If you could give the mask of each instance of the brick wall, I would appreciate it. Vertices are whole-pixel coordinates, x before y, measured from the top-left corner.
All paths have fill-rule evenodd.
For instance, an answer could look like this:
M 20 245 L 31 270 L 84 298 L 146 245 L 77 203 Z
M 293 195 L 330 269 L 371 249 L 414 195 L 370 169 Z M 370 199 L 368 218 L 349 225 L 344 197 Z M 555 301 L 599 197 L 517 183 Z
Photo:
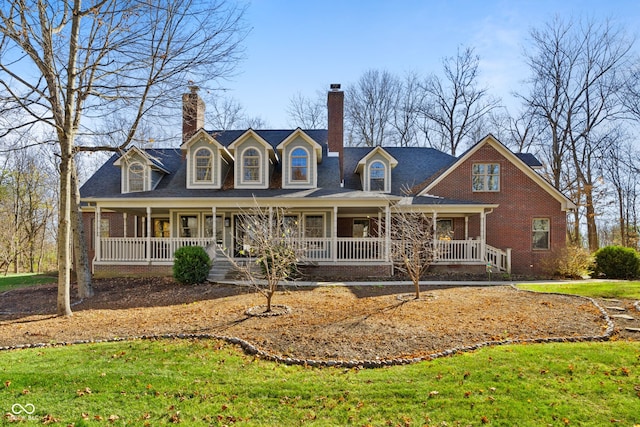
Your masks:
M 512 272 L 516 274 L 539 274 L 544 272 L 543 259 L 550 257 L 552 253 L 566 245 L 566 212 L 562 211 L 560 202 L 547 192 L 493 147 L 489 144 L 485 144 L 432 189 L 430 193 L 449 198 L 475 200 L 500 206 L 486 216 L 487 244 L 501 249 L 512 248 Z M 472 192 L 472 167 L 473 163 L 498 163 L 500 167 L 500 192 Z M 548 218 L 550 222 L 550 250 L 532 250 L 532 222 L 534 218 Z M 479 227 L 479 219 L 477 215 L 469 218 L 469 235 L 474 238 Z

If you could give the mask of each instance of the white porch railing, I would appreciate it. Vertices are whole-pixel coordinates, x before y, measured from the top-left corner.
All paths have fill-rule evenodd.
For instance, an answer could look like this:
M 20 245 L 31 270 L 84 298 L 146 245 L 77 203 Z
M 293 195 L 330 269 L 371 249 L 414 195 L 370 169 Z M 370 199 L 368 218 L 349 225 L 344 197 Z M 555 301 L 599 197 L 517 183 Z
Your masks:
M 186 246 L 201 246 L 206 248 L 213 243 L 213 238 L 125 238 L 112 237 L 108 238 L 100 238 L 100 247 L 99 256 L 96 254 L 97 261 L 121 261 L 125 262 L 146 261 L 160 261 L 169 262 L 173 261 L 175 251 L 181 247 Z
M 447 262 L 450 263 L 476 261 L 483 261 L 482 254 L 482 242 L 477 240 L 437 240 L 436 242 L 435 261 Z
M 215 255 L 215 249 L 212 238 L 100 238 L 100 250 L 96 254 L 96 261 L 115 262 L 140 262 L 144 261 L 165 262 L 171 262 L 177 249 L 184 246 L 201 246 L 209 249 L 208 252 L 212 259 Z M 355 262 L 360 261 L 387 261 L 390 252 L 386 247 L 385 238 L 303 238 L 296 241 L 297 249 L 304 254 L 304 259 L 312 262 L 333 261 Z M 483 254 L 483 242 L 476 240 L 439 240 L 435 242 L 436 248 L 434 263 L 490 263 L 500 271 L 510 271 L 510 254 L 506 252 L 484 244 L 485 254 Z
M 486 262 L 491 264 L 493 267 L 497 267 L 498 270 L 510 273 L 511 271 L 511 257 L 510 250 L 504 251 L 501 250 L 488 245 L 486 245 Z

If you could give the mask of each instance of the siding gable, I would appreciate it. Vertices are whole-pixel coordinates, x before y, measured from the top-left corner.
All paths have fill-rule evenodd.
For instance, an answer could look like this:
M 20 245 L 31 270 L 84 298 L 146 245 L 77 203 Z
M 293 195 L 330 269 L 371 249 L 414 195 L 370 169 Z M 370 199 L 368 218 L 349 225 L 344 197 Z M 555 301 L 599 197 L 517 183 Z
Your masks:
M 392 177 L 391 170 L 398 165 L 398 161 L 385 150 L 381 147 L 376 147 L 371 151 L 357 163 L 356 168 L 354 172 L 360 176 L 361 186 L 364 191 L 381 191 L 387 193 L 391 191 L 391 179 Z M 372 165 L 377 162 L 381 162 L 384 167 L 384 190 L 371 189 L 371 175 Z
M 130 191 L 129 174 L 130 166 L 134 164 L 138 164 L 142 166 L 143 170 L 143 187 L 142 191 L 149 191 L 155 189 L 162 179 L 168 172 L 159 165 L 157 160 L 152 159 L 143 151 L 136 147 L 132 147 L 112 164 L 120 168 L 121 193 L 123 194 L 137 191 Z
M 282 167 L 282 188 L 301 189 L 306 189 L 317 188 L 318 163 L 322 162 L 322 147 L 304 132 L 298 128 L 276 147 L 280 154 Z M 293 153 L 299 149 L 303 150 L 296 153 L 306 153 L 306 179 L 294 179 L 295 170 L 296 166 L 300 166 L 300 158 L 295 159 L 299 164 L 294 165 Z
M 271 145 L 262 138 L 253 130 L 249 129 L 229 146 L 229 149 L 233 154 L 235 160 L 234 171 L 234 188 L 239 189 L 265 189 L 269 188 L 269 184 L 274 165 L 277 160 L 275 153 Z M 250 172 L 249 168 L 258 167 L 256 179 L 249 179 Z M 256 166 L 247 164 L 253 162 L 257 160 Z M 253 153 L 257 153 L 257 156 L 252 156 Z
M 232 159 L 231 154 L 213 137 L 201 129 L 180 147 L 186 154 L 186 188 L 213 189 L 220 189 L 229 170 Z M 196 173 L 196 153 L 202 149 L 207 150 L 211 156 L 211 180 L 203 181 L 197 180 Z

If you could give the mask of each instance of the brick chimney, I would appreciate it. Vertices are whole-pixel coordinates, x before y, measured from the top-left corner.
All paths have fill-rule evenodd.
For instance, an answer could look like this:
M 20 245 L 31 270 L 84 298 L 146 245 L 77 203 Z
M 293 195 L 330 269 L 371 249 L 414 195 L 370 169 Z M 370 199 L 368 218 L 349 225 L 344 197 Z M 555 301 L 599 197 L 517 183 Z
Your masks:
M 182 141 L 183 143 L 187 140 L 200 129 L 204 128 L 204 120 L 205 104 L 198 94 L 199 86 L 189 86 L 190 92 L 183 94 L 182 98 L 183 104 Z
M 342 183 L 344 179 L 343 165 L 344 149 L 344 125 L 343 121 L 344 115 L 344 92 L 340 90 L 341 84 L 331 84 L 327 100 L 328 126 L 328 146 L 329 156 L 338 156 L 340 167 L 340 182 Z

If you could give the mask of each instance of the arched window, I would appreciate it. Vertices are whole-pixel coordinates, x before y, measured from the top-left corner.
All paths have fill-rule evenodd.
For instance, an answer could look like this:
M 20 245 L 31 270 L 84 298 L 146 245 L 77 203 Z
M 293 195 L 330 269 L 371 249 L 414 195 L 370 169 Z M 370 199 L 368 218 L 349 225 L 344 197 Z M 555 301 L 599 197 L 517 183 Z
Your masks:
M 258 151 L 254 148 L 250 148 L 244 151 L 243 158 L 243 182 L 260 182 L 260 156 Z
M 129 192 L 139 192 L 145 190 L 144 185 L 145 181 L 144 176 L 144 168 L 142 164 L 138 162 L 134 162 L 129 165 L 128 172 L 128 178 Z
M 291 170 L 291 181 L 297 181 L 308 182 L 309 178 L 308 171 L 309 157 L 307 151 L 302 148 L 297 148 L 292 151 L 291 156 L 291 160 L 290 164 Z
M 205 148 L 201 148 L 195 152 L 194 158 L 195 160 L 195 181 L 200 182 L 212 182 L 212 159 L 213 157 L 211 151 Z
M 383 163 L 379 161 L 376 161 L 371 164 L 369 172 L 370 181 L 369 182 L 369 191 L 385 191 L 385 167 Z

